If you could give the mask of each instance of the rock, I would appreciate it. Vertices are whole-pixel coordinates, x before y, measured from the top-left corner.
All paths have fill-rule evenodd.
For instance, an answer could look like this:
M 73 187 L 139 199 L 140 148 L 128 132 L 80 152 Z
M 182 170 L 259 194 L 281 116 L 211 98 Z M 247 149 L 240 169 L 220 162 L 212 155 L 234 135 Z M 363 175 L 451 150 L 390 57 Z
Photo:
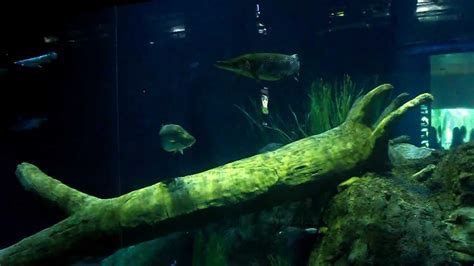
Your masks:
M 389 140 L 389 145 L 392 145 L 404 143 L 409 143 L 411 139 L 410 136 L 406 135 L 402 135 L 398 137 L 393 139 Z
M 388 158 L 390 162 L 392 169 L 392 174 L 396 176 L 409 177 L 413 176 L 413 175 L 429 165 L 430 164 L 436 164 L 439 160 L 437 152 L 428 148 L 418 147 L 414 145 L 407 143 L 396 143 L 392 141 L 393 144 L 388 145 Z M 428 177 L 429 176 L 424 176 L 421 178 Z
M 389 145 L 389 159 L 392 165 L 397 166 L 425 165 L 429 164 L 427 162 L 432 154 L 432 150 L 427 148 L 421 148 L 411 144 L 407 143 L 399 143 L 401 144 Z
M 447 232 L 451 240 L 451 249 L 456 250 L 455 256 L 458 260 L 464 263 L 474 263 L 474 208 L 464 207 L 466 208 L 460 208 L 451 213 L 446 221 L 448 225 Z
M 474 192 L 465 192 L 460 195 L 459 194 L 458 201 L 459 203 L 466 206 L 474 206 Z
M 311 253 L 308 265 L 474 265 L 474 192 L 473 188 L 474 172 L 474 143 L 467 143 L 449 151 L 440 159 L 434 156 L 439 163 L 430 165 L 412 176 L 384 176 L 368 174 L 347 186 L 333 198 L 323 216 L 324 223 L 319 226 L 328 226 L 327 230 Z M 392 154 L 400 155 L 395 161 L 400 162 L 432 157 L 413 145 L 394 144 Z M 422 176 L 433 170 L 432 178 Z M 419 156 L 400 156 L 412 153 Z
M 446 227 L 442 221 L 442 212 L 436 203 L 428 200 L 426 193 L 420 193 L 418 189 L 408 189 L 408 184 L 400 185 L 397 181 L 377 176 L 369 176 L 353 184 L 333 198 L 324 216 L 324 224 L 329 227 L 319 246 L 314 249 L 308 265 L 442 265 L 455 262 L 450 255 L 449 242 L 442 230 Z
M 474 142 L 469 142 L 450 150 L 448 154 L 446 154 L 440 162 L 437 168 L 433 174 L 432 180 L 428 183 L 431 188 L 442 188 L 453 192 L 455 196 L 465 195 L 461 197 L 467 198 L 471 197 L 470 194 L 474 193 Z
M 474 206 L 474 174 L 470 173 L 462 172 L 459 176 L 459 189 L 461 193 L 458 198 L 459 202 L 463 205 Z
M 474 174 L 472 173 L 468 173 L 464 172 L 459 175 L 459 179 L 460 185 L 463 190 L 470 191 L 474 191 Z

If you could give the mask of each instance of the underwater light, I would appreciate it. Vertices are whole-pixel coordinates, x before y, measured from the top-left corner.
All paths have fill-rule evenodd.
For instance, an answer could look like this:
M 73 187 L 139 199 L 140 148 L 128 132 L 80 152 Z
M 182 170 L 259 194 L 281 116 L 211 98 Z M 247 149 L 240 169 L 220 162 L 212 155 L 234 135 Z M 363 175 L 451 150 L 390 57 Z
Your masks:
M 430 144 L 435 145 L 432 147 L 448 149 L 459 145 L 465 142 L 474 140 L 474 104 L 473 100 L 474 94 L 473 86 L 474 82 L 474 53 L 470 52 L 468 53 L 462 53 L 440 54 L 430 56 L 431 72 L 430 90 L 435 99 L 432 103 L 431 117 L 430 138 Z
M 267 87 L 263 87 L 263 89 L 261 89 L 261 110 L 263 114 L 269 114 L 268 106 L 269 100 L 269 91 Z
M 257 32 L 262 35 L 267 35 L 267 29 L 266 27 L 260 20 L 261 11 L 260 6 L 259 4 L 256 4 L 256 24 Z
M 421 117 L 420 121 L 421 133 L 420 131 L 421 146 L 428 147 L 430 147 L 429 142 L 430 138 L 429 133 L 430 135 L 430 121 L 428 117 L 430 112 L 429 106 L 425 104 L 421 104 L 423 105 L 420 105 L 420 111 Z
M 420 13 L 432 11 L 434 10 L 433 6 L 419 6 L 418 8 L 417 6 L 416 13 Z
M 430 12 L 431 11 L 440 10 L 441 8 L 432 1 L 428 0 L 418 0 L 417 3 L 416 13 Z
M 179 26 L 175 26 L 170 29 L 170 33 L 180 33 L 185 31 L 186 30 L 184 25 L 177 25 Z
M 447 108 L 443 109 L 442 108 L 438 109 L 432 109 L 432 126 L 436 131 L 436 141 L 439 142 L 442 147 L 446 149 L 449 149 L 454 140 L 459 139 L 459 141 L 465 142 L 473 140 L 474 134 L 474 109 L 468 108 Z

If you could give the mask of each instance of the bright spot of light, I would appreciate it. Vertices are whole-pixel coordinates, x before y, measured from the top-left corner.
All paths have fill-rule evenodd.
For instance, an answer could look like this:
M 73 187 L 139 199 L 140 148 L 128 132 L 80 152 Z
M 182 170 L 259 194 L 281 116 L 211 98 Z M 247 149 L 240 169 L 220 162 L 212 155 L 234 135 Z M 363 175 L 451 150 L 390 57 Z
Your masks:
M 171 28 L 169 32 L 172 33 L 178 33 L 185 32 L 185 30 L 186 30 L 184 25 L 177 25 L 179 26 L 175 26 Z
M 453 131 L 455 127 L 460 128 L 464 126 L 466 129 L 466 136 L 464 136 L 464 141 L 468 141 L 470 138 L 471 131 L 474 130 L 474 109 L 466 108 L 450 108 L 448 109 L 432 109 L 432 121 L 432 125 L 438 132 L 438 140 L 441 141 L 441 145 L 446 149 L 449 149 L 453 136 Z
M 416 12 L 419 13 L 429 12 L 436 11 L 444 9 L 443 8 L 435 3 L 431 0 L 418 0 L 417 3 L 417 7 Z

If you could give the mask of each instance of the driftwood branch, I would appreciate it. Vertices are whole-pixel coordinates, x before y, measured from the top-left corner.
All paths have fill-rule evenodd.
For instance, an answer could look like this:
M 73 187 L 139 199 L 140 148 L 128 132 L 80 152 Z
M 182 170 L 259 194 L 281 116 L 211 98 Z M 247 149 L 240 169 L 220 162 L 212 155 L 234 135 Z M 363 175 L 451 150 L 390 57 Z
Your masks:
M 321 134 L 305 138 L 287 145 L 275 151 L 257 155 L 230 163 L 201 173 L 176 178 L 134 191 L 116 198 L 100 199 L 75 190 L 50 177 L 33 164 L 25 163 L 18 165 L 16 173 L 25 188 L 37 193 L 65 210 L 71 215 L 64 220 L 13 245 L 0 251 L 0 265 L 52 265 L 69 263 L 90 257 L 106 255 L 114 251 L 121 245 L 130 245 L 161 236 L 175 231 L 191 229 L 222 218 L 270 207 L 284 202 L 318 195 L 318 191 L 332 189 L 356 172 L 367 166 L 378 139 L 384 136 L 385 129 L 396 118 L 411 108 L 432 99 L 431 95 L 423 94 L 400 106 L 398 102 L 394 104 L 375 123 L 368 118 L 373 116 L 370 111 L 376 102 L 393 88 L 390 84 L 384 84 L 372 90 L 355 103 L 344 123 L 338 127 Z

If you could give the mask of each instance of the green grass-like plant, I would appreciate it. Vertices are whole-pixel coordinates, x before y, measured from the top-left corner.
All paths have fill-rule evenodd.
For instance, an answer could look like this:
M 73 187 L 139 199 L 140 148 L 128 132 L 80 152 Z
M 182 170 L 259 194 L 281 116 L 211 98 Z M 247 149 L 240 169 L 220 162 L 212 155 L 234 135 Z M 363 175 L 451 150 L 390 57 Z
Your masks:
M 349 75 L 344 75 L 341 81 L 336 80 L 332 83 L 321 79 L 313 81 L 309 89 L 305 113 L 298 115 L 289 105 L 289 109 L 292 119 L 289 121 L 284 121 L 278 111 L 271 111 L 266 120 L 264 114 L 262 114 L 258 103 L 254 100 L 250 100 L 251 106 L 249 112 L 240 106 L 235 105 L 245 116 L 250 124 L 252 130 L 263 143 L 277 142 L 286 144 L 308 136 L 318 134 L 340 125 L 345 119 L 355 100 L 362 94 L 363 90 L 358 88 Z
M 289 266 L 291 265 L 283 256 L 274 254 L 271 254 L 267 256 L 270 266 Z
M 221 235 L 217 233 L 206 236 L 202 231 L 198 231 L 195 236 L 194 244 L 193 249 L 193 266 L 224 266 L 228 265 L 227 256 L 228 251 L 228 247 L 225 238 Z
M 362 90 L 358 90 L 355 83 L 351 79 L 349 75 L 344 75 L 342 82 L 337 81 L 333 83 L 327 82 L 321 79 L 313 82 L 311 85 L 309 95 L 309 105 L 308 118 L 306 123 L 307 131 L 307 135 L 311 135 L 318 134 L 340 125 L 345 119 L 355 99 L 362 94 Z

